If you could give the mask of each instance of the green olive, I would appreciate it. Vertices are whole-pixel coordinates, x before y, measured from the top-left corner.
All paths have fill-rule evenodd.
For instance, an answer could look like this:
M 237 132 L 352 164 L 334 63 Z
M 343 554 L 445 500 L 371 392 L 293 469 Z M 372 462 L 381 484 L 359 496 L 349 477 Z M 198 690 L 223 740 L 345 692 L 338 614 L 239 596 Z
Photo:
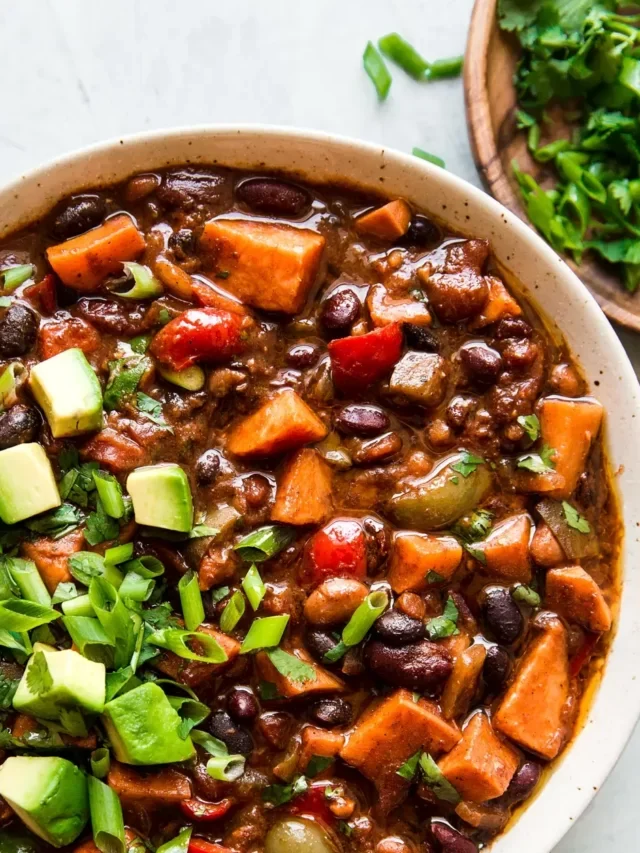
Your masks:
M 273 825 L 266 836 L 264 849 L 266 853 L 336 853 L 335 849 L 324 830 L 318 824 L 308 820 L 290 817 L 281 819 Z
M 464 465 L 465 453 L 459 453 L 445 460 L 428 475 L 418 480 L 405 491 L 393 496 L 389 502 L 388 509 L 391 516 L 401 526 L 422 531 L 434 530 L 449 527 L 462 516 L 476 508 L 492 488 L 493 474 L 486 463 L 471 465 Z

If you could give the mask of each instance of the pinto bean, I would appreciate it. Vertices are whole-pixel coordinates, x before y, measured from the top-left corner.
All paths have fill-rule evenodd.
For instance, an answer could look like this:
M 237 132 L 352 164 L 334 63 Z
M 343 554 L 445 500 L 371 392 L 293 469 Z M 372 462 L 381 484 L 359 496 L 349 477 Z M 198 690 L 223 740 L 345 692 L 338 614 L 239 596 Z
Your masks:
M 347 288 L 332 294 L 321 303 L 320 318 L 322 324 L 326 330 L 335 335 L 346 335 L 361 314 L 361 303 L 354 291 Z
M 38 321 L 33 311 L 19 303 L 14 303 L 9 307 L 0 321 L 0 358 L 10 358 L 23 355 L 29 351 L 35 342 L 38 328 Z
M 35 408 L 22 405 L 15 405 L 0 416 L 0 451 L 23 443 L 34 441 L 41 423 L 41 419 Z
M 383 614 L 375 623 L 375 634 L 387 644 L 393 646 L 401 646 L 416 642 L 424 638 L 425 634 L 424 622 L 408 616 L 396 609 L 392 609 Z
M 383 435 L 364 442 L 359 439 L 353 439 L 354 444 L 347 446 L 354 464 L 362 466 L 374 465 L 379 464 L 397 454 L 402 448 L 403 442 L 399 434 L 395 432 L 390 432 Z
M 478 848 L 475 843 L 444 823 L 433 821 L 431 824 L 431 833 L 440 846 L 441 853 L 478 853 Z
M 169 207 L 182 207 L 187 209 L 197 203 L 212 203 L 219 199 L 224 180 L 222 176 L 213 174 L 193 168 L 185 168 L 168 172 L 164 177 L 160 186 L 157 191 L 157 195 L 161 202 Z
M 471 270 L 466 269 L 454 274 L 438 274 L 432 275 L 426 279 L 425 284 L 430 303 L 441 322 L 450 323 L 457 323 L 471 318 L 480 313 L 488 299 L 488 286 L 485 278 Z
M 257 212 L 286 217 L 299 217 L 309 210 L 311 199 L 309 193 L 305 190 L 291 183 L 273 178 L 251 178 L 241 182 L 236 188 L 235 194 L 237 199 Z
M 106 204 L 99 196 L 87 194 L 73 197 L 68 201 L 63 202 L 61 207 L 55 217 L 52 230 L 55 237 L 60 240 L 67 240 L 99 225 L 102 221 L 106 214 Z
M 396 686 L 402 687 L 431 696 L 439 696 L 452 669 L 451 657 L 444 649 L 426 640 L 416 643 L 395 647 L 374 639 L 366 646 L 366 662 L 374 676 Z
M 331 625 L 346 622 L 368 594 L 368 588 L 362 583 L 356 580 L 336 577 L 326 580 L 315 589 L 308 598 L 304 606 L 304 615 L 309 623 L 315 625 Z
M 395 605 L 398 610 L 414 619 L 424 620 L 426 616 L 427 610 L 425 603 L 419 595 L 409 592 L 404 592 L 398 598 Z
M 524 629 L 524 619 L 518 606 L 512 597 L 508 589 L 500 587 L 494 587 L 487 592 L 483 607 L 486 624 L 500 643 L 510 645 L 516 641 Z
M 334 421 L 335 427 L 344 434 L 366 437 L 375 436 L 389 428 L 390 420 L 387 414 L 377 406 L 362 404 L 350 404 L 341 409 Z
M 271 493 L 271 486 L 268 479 L 260 474 L 252 474 L 244 479 L 244 486 L 245 498 L 248 506 L 254 509 L 261 507 L 268 501 Z
M 339 726 L 345 726 L 349 724 L 351 720 L 353 711 L 350 703 L 342 699 L 334 698 L 328 698 L 319 700 L 309 707 L 309 714 L 313 721 L 322 726 L 330 727 Z

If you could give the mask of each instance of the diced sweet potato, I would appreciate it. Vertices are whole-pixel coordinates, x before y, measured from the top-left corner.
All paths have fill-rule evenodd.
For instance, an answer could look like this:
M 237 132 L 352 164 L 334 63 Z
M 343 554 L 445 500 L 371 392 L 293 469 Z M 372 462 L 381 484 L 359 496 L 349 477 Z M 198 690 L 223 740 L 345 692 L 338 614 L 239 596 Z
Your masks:
M 363 234 L 369 234 L 384 240 L 392 240 L 404 235 L 408 229 L 411 219 L 411 211 L 408 204 L 403 199 L 397 199 L 358 217 L 355 224 L 357 231 Z
M 72 579 L 68 565 L 68 557 L 83 549 L 84 539 L 82 530 L 76 530 L 59 539 L 40 538 L 33 541 L 24 541 L 21 547 L 23 556 L 35 562 L 37 568 L 49 592 L 53 593 L 60 582 L 67 582 Z
M 245 302 L 263 310 L 293 314 L 301 310 L 317 275 L 325 242 L 321 235 L 311 230 L 296 228 L 288 225 L 255 221 L 217 219 L 206 223 L 199 245 L 212 256 L 216 269 L 229 274 L 224 282 L 225 288 Z
M 424 302 L 407 297 L 395 298 L 390 295 L 382 284 L 374 284 L 369 289 L 366 302 L 373 324 L 379 327 L 395 323 L 401 323 L 405 322 L 417 325 L 429 326 L 432 320 L 428 307 Z
M 197 687 L 212 678 L 226 667 L 239 655 L 240 643 L 232 637 L 219 631 L 208 625 L 202 624 L 197 630 L 214 638 L 220 644 L 227 655 L 228 661 L 218 664 L 212 664 L 183 659 L 171 652 L 165 652 L 158 658 L 153 661 L 153 666 L 172 679 L 193 688 Z
M 477 688 L 478 682 L 486 656 L 486 648 L 481 643 L 477 643 L 462 651 L 456 658 L 452 672 L 447 682 L 440 702 L 443 714 L 449 720 L 466 714 Z
M 343 682 L 313 661 L 306 651 L 298 648 L 287 650 L 296 657 L 311 666 L 315 672 L 315 679 L 306 681 L 299 681 L 293 680 L 279 673 L 273 665 L 265 652 L 259 652 L 255 658 L 257 669 L 262 679 L 275 685 L 278 694 L 286 698 L 291 698 L 310 695 L 318 693 L 329 693 L 342 692 L 345 688 Z
M 537 526 L 533 537 L 530 544 L 530 553 L 532 558 L 537 565 L 548 568 L 560 565 L 566 561 L 566 556 L 559 542 L 551 530 L 545 522 L 541 522 Z
M 68 317 L 61 321 L 49 321 L 40 328 L 38 340 L 38 347 L 41 358 L 48 359 L 69 348 L 80 348 L 86 355 L 94 352 L 100 344 L 100 336 L 93 326 L 81 318 L 77 317 Z
M 461 740 L 439 763 L 439 769 L 448 780 L 465 799 L 474 802 L 484 802 L 501 796 L 506 790 L 519 764 L 519 757 L 513 749 L 498 738 L 485 714 L 481 712 L 474 715 L 464 729 Z
M 329 430 L 294 390 L 286 389 L 265 403 L 255 412 L 243 420 L 232 429 L 228 437 L 227 446 L 230 452 L 239 456 L 264 456 L 278 454 L 324 438 Z
M 414 702 L 410 691 L 400 689 L 382 701 L 360 718 L 350 733 L 340 754 L 344 761 L 355 767 L 375 784 L 378 789 L 382 811 L 387 812 L 396 807 L 406 795 L 409 785 L 397 772 L 404 762 L 419 750 L 424 749 L 436 755 L 452 749 L 461 737 L 458 727 L 444 720 L 435 704 L 423 699 Z
M 271 515 L 272 520 L 283 523 L 295 525 L 320 524 L 327 518 L 332 509 L 331 470 L 316 450 L 305 448 L 296 452 L 286 465 L 278 481 L 276 498 Z
M 394 535 L 392 552 L 389 566 L 388 579 L 394 591 L 400 593 L 408 590 L 417 591 L 425 589 L 429 584 L 428 576 L 431 571 L 445 580 L 450 580 L 461 562 L 462 556 L 462 548 L 458 540 L 451 536 L 426 534 L 401 531 Z
M 187 777 L 173 769 L 169 768 L 151 772 L 137 770 L 112 760 L 107 780 L 109 785 L 121 799 L 124 805 L 161 806 L 170 806 L 192 797 L 191 784 Z
M 509 293 L 502 281 L 498 277 L 486 276 L 485 280 L 488 286 L 489 293 L 487 301 L 482 311 L 478 316 L 470 325 L 470 329 L 479 329 L 496 322 L 504 317 L 511 316 L 519 316 L 522 312 L 522 310 L 516 301 Z
M 344 744 L 345 737 L 341 733 L 312 726 L 305 726 L 302 730 L 301 737 L 302 745 L 298 765 L 300 772 L 304 773 L 312 757 L 315 756 L 326 758 L 334 758 L 338 756 Z
M 566 630 L 558 619 L 552 619 L 546 626 L 544 631 L 530 643 L 521 661 L 514 679 L 493 717 L 493 727 L 525 748 L 548 759 L 554 758 L 561 749 L 567 734 L 567 725 L 565 710 L 569 694 L 569 672 Z
M 579 566 L 569 566 L 567 567 L 555 568 L 548 572 L 546 578 L 546 606 L 571 622 L 576 622 L 595 634 L 610 630 L 612 619 L 610 609 L 600 588 L 593 578 Z
M 122 262 L 134 260 L 145 248 L 145 242 L 143 236 L 137 229 L 132 219 L 126 215 L 119 215 L 108 220 L 98 227 L 46 250 L 47 260 L 64 284 L 76 290 L 87 292 L 96 290 L 108 275 L 122 271 Z
M 527 582 L 531 579 L 531 567 L 529 553 L 529 546 L 531 527 L 531 517 L 526 513 L 521 513 L 507 518 L 495 526 L 483 542 L 474 544 L 474 549 L 483 552 L 485 559 L 482 563 L 483 571 L 491 575 L 495 575 L 508 580 Z

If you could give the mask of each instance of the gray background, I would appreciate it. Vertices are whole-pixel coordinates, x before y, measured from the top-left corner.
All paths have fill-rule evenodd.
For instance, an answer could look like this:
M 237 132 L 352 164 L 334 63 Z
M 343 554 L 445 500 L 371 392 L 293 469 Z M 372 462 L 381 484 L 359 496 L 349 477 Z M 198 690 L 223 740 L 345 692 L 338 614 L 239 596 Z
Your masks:
M 463 53 L 473 0 L 207 0 L 107 0 L 4 0 L 0 7 L 2 105 L 0 109 L 0 183 L 63 152 L 97 141 L 146 129 L 215 122 L 262 122 L 320 129 L 382 143 L 408 152 L 416 145 L 443 156 L 450 171 L 478 185 L 467 138 L 461 80 L 419 85 L 397 70 L 388 102 L 380 106 L 359 61 L 366 42 L 395 29 L 413 42 L 428 59 Z M 631 853 L 638 850 L 636 766 L 640 758 L 639 731 L 590 809 L 556 849 L 556 853 Z M 640 338 L 621 331 L 621 337 L 636 367 L 640 366 Z

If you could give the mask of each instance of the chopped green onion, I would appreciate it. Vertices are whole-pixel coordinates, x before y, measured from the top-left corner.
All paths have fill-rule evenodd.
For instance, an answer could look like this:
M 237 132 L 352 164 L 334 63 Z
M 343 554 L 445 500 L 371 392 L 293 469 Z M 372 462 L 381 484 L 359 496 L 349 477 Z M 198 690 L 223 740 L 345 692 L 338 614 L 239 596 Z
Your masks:
M 52 605 L 61 604 L 78 597 L 78 592 L 77 588 L 73 582 L 60 582 L 55 589 L 52 599 Z
M 130 289 L 125 291 L 113 291 L 115 295 L 120 298 L 140 300 L 157 297 L 164 293 L 164 289 L 159 281 L 153 274 L 149 268 L 141 264 L 134 262 L 124 262 L 123 266 L 127 272 L 133 277 L 134 282 Z
M 12 649 L 26 655 L 30 654 L 32 650 L 31 644 L 27 633 L 21 635 L 12 633 L 3 629 L 0 629 L 0 646 L 6 648 Z
M 225 633 L 230 633 L 236 626 L 244 614 L 246 608 L 245 599 L 241 591 L 237 590 L 231 597 L 225 606 L 220 618 L 220 629 Z
M 231 589 L 227 586 L 223 586 L 218 588 L 211 591 L 211 596 L 213 604 L 215 604 L 223 600 L 229 593 Z
M 257 610 L 266 593 L 266 587 L 255 564 L 252 565 L 242 581 L 242 586 L 253 610 Z
M 385 100 L 391 86 L 392 78 L 380 54 L 375 47 L 372 42 L 368 42 L 363 55 L 363 65 L 365 70 L 375 87 L 378 97 L 381 101 Z
M 194 631 L 204 622 L 205 614 L 197 573 L 189 570 L 180 580 L 178 584 L 178 588 L 185 625 L 188 631 Z
M 94 843 L 102 853 L 126 853 L 125 830 L 121 803 L 115 791 L 107 785 L 94 776 L 87 776 L 91 820 Z
M 115 566 L 128 560 L 133 556 L 134 550 L 133 543 L 127 543 L 106 549 L 104 556 L 105 563 L 108 565 Z
M 199 632 L 195 632 L 179 629 L 165 629 L 157 631 L 147 638 L 147 642 L 170 651 L 184 659 L 209 663 L 224 663 L 228 658 L 223 648 L 211 635 Z M 202 648 L 202 653 L 194 652 L 187 643 L 195 643 Z
M 239 654 L 243 654 L 260 649 L 269 648 L 273 648 L 279 645 L 289 620 L 289 614 L 283 614 L 281 615 L 258 618 L 253 621 L 243 642 Z
M 108 749 L 103 747 L 95 750 L 91 753 L 90 758 L 91 771 L 94 776 L 100 779 L 105 778 L 108 774 L 110 767 L 110 754 Z
M 13 579 L 19 588 L 24 599 L 40 604 L 46 607 L 50 607 L 52 603 L 51 597 L 41 577 L 36 565 L 33 561 L 12 557 L 7 560 L 9 571 Z
M 25 264 L 23 265 L 16 265 L 0 271 L 0 276 L 2 279 L 3 288 L 5 292 L 12 292 L 29 279 L 32 278 L 35 272 L 35 267 L 31 264 Z
M 228 755 L 226 756 L 212 757 L 207 761 L 206 769 L 209 776 L 216 780 L 227 782 L 232 782 L 237 780 L 244 774 L 245 766 L 245 757 L 241 755 Z
M 95 613 L 88 594 L 79 595 L 62 603 L 62 610 L 65 616 L 74 616 L 95 617 Z
M 196 699 L 189 697 L 183 697 L 168 696 L 168 701 L 177 712 L 181 718 L 181 722 L 178 733 L 181 738 L 185 739 L 194 727 L 201 724 L 209 715 L 211 712 L 209 707 Z
M 112 518 L 118 519 L 122 518 L 125 512 L 125 507 L 122 494 L 122 490 L 116 478 L 112 475 L 103 471 L 93 471 L 93 477 L 97 491 L 105 513 Z
M 224 742 L 201 730 L 196 730 L 191 733 L 191 738 L 193 742 L 200 746 L 213 756 L 221 756 L 228 755 L 228 747 Z
M 103 663 L 108 667 L 112 666 L 114 658 L 114 643 L 105 632 L 97 618 L 82 616 L 69 616 L 65 615 L 62 619 L 63 624 L 70 636 L 73 643 L 84 657 L 95 662 Z
M 464 56 L 460 55 L 455 57 L 445 58 L 431 62 L 425 76 L 428 81 L 460 76 L 462 71 L 464 60 Z
M 406 41 L 397 33 L 391 33 L 379 39 L 378 44 L 379 49 L 385 56 L 393 61 L 411 76 L 419 80 L 424 78 L 425 74 L 430 67 L 428 62 Z
M 143 602 L 148 600 L 152 594 L 155 586 L 155 580 L 144 578 L 136 572 L 129 571 L 125 577 L 118 591 L 120 596 L 125 600 L 136 602 Z
M 116 650 L 114 663 L 117 668 L 126 665 L 132 656 L 135 640 L 133 629 L 133 624 L 130 612 L 122 601 L 116 588 L 102 577 L 92 578 L 89 588 L 89 598 L 100 623 L 109 637 L 113 641 Z
M 213 537 L 217 536 L 220 532 L 217 528 L 209 526 L 205 524 L 197 524 L 190 530 L 188 538 L 191 539 L 195 539 Z
M 143 556 L 126 562 L 120 567 L 125 571 L 134 571 L 142 577 L 149 579 L 156 579 L 165 573 L 165 569 L 164 565 L 160 560 L 153 556 Z
M 25 380 L 27 376 L 26 368 L 20 362 L 13 362 L 7 366 L 0 376 L 0 409 L 8 408 L 15 400 L 16 390 Z
M 342 641 L 348 646 L 354 646 L 362 641 L 375 622 L 388 606 L 389 600 L 386 592 L 379 590 L 369 594 L 353 614 L 342 632 Z
M 180 833 L 177 837 L 157 848 L 156 853 L 188 853 L 189 845 L 192 833 L 193 827 L 188 827 L 183 830 Z
M 445 161 L 441 158 L 436 155 L 430 153 L 418 147 L 414 147 L 412 150 L 412 154 L 433 164 L 442 168 L 445 168 Z
M 20 599 L 0 601 L 0 629 L 21 634 L 60 618 L 60 613 L 50 607 L 38 603 Z
M 241 539 L 234 547 L 243 561 L 253 563 L 262 562 L 272 557 L 290 544 L 295 537 L 295 528 L 279 525 L 269 525 L 254 531 Z

